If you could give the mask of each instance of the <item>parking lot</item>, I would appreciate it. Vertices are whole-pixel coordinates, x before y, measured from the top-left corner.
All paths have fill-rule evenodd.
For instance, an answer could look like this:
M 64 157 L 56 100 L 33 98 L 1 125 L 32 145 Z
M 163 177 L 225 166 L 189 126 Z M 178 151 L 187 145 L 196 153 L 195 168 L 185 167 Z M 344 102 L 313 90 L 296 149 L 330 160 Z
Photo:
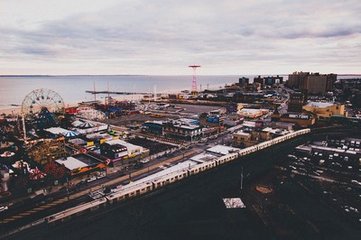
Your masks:
M 246 200 L 252 203 L 253 211 L 257 213 L 267 227 L 271 227 L 280 239 L 358 239 L 361 232 L 361 166 L 360 139 L 338 139 L 326 138 L 321 140 L 304 144 L 285 152 L 273 169 L 251 185 Z M 261 187 L 265 187 L 271 191 L 266 193 L 257 191 Z

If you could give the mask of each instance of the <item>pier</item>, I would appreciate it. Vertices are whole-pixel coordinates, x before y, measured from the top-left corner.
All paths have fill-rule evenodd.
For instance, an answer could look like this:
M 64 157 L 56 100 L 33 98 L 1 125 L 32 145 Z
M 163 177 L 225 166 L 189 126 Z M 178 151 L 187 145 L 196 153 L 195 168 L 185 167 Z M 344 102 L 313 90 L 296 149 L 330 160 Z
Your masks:
M 147 95 L 152 94 L 154 93 L 144 92 L 127 92 L 111 91 L 98 91 L 90 90 L 86 90 L 86 93 L 95 94 L 93 95 L 100 94 L 106 94 L 111 95 L 109 94 L 118 95 Z

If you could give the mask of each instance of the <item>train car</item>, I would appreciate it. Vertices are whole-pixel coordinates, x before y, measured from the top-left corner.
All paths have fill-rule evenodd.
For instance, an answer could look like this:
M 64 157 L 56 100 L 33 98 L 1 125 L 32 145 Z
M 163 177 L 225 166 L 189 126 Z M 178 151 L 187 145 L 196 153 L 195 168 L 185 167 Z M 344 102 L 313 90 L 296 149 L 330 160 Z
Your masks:
M 107 199 L 105 197 L 95 200 L 88 203 L 82 204 L 78 206 L 71 208 L 65 210 L 55 214 L 49 216 L 45 218 L 46 222 L 49 223 L 55 222 L 58 221 L 63 221 L 71 217 L 71 216 L 79 214 L 84 212 L 88 210 L 93 210 L 97 209 L 101 206 L 106 204 L 107 203 Z
M 93 210 L 110 203 L 127 199 L 142 195 L 188 177 L 216 167 L 220 165 L 237 159 L 242 156 L 244 156 L 287 140 L 295 137 L 309 133 L 311 129 L 304 129 L 264 142 L 254 146 L 248 147 L 237 152 L 231 153 L 214 160 L 191 166 L 186 169 L 181 169 L 150 181 L 130 184 L 121 188 L 120 190 L 101 198 L 95 200 L 60 212 L 49 216 L 43 219 L 45 222 L 50 223 L 58 221 L 62 221 L 74 215 L 80 214 L 85 211 Z

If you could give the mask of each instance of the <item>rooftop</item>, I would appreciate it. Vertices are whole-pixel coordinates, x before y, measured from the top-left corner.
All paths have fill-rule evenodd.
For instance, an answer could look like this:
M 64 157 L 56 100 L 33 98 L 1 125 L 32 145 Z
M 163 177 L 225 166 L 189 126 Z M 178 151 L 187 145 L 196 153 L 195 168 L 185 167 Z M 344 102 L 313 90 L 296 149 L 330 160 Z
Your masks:
M 235 133 L 235 134 L 243 136 L 249 136 L 252 134 L 244 132 L 241 130 Z
M 191 160 L 198 162 L 204 162 L 212 160 L 217 158 L 218 157 L 209 153 L 202 153 L 197 155 L 196 155 L 191 158 Z
M 73 157 L 67 157 L 67 158 L 55 160 L 58 164 L 63 165 L 67 168 L 67 169 L 72 170 L 79 168 L 85 167 L 89 166 L 87 164 Z
M 208 152 L 215 153 L 223 155 L 226 155 L 233 152 L 241 150 L 238 148 L 236 148 L 223 145 L 217 145 L 213 147 L 207 149 Z
M 310 102 L 306 104 L 308 105 L 307 106 L 315 107 L 320 108 L 325 108 L 333 106 L 335 104 L 332 102 Z
M 44 130 L 55 135 L 60 135 L 58 134 L 65 135 L 69 130 L 59 127 L 50 127 L 52 128 L 48 128 Z
M 113 140 L 112 140 L 105 142 L 111 145 L 113 145 L 118 144 L 126 147 L 129 153 L 129 151 L 137 150 L 141 150 L 142 152 L 143 148 L 143 147 L 129 143 L 125 141 L 119 139 L 115 139 Z

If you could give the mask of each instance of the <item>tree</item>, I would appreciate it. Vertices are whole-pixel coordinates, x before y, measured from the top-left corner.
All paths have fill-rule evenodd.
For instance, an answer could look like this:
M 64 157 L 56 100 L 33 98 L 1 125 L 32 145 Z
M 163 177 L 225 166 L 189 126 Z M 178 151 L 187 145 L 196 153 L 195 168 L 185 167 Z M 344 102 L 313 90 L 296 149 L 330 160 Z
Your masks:
M 46 164 L 44 168 L 45 173 L 50 177 L 54 179 L 61 179 L 65 177 L 65 167 L 59 165 L 54 162 L 50 162 Z

